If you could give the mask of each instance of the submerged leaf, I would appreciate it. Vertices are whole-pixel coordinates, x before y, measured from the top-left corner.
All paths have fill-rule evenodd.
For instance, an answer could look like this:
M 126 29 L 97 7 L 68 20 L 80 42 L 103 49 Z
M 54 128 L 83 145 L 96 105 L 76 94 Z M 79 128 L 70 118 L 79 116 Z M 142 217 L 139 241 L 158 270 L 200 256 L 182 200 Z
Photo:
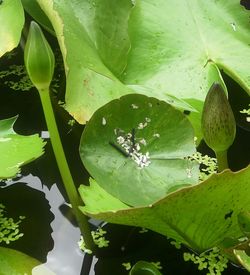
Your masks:
M 43 148 L 45 143 L 37 135 L 25 136 L 19 135 L 13 130 L 13 126 L 17 118 L 18 117 L 11 117 L 13 118 L 5 119 L 0 121 L 0 178 L 10 178 L 15 176 L 20 170 L 20 166 L 21 166 L 37 158 L 43 154 Z

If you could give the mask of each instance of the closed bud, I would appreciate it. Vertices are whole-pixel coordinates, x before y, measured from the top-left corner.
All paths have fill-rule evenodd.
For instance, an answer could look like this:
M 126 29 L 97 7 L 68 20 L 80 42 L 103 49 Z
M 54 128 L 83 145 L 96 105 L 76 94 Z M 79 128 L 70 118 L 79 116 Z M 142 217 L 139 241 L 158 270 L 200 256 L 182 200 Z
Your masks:
M 31 80 L 34 85 L 39 91 L 46 90 L 49 88 L 53 76 L 54 70 L 55 58 L 50 46 L 45 37 L 40 27 L 36 22 L 32 21 L 30 25 L 27 41 L 25 47 L 24 54 L 24 58 L 26 69 Z
M 225 91 L 219 83 L 214 83 L 211 87 L 206 97 L 203 110 L 202 117 L 201 125 L 203 134 L 205 141 L 209 147 L 213 149 L 216 153 L 219 152 L 226 151 L 232 144 L 235 138 L 236 130 L 236 125 L 234 116 L 226 95 Z

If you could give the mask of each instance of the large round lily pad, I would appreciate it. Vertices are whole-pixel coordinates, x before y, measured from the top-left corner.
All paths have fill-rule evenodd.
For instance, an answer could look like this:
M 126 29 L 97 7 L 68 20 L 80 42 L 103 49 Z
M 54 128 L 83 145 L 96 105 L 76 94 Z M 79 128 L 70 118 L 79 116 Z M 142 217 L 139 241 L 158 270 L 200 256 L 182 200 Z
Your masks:
M 179 111 L 165 102 L 152 98 L 141 95 L 127 95 L 119 99 L 114 100 L 97 110 L 86 126 L 81 139 L 80 150 L 81 158 L 85 167 L 102 188 L 120 200 L 130 205 L 137 206 L 148 205 L 163 197 L 167 194 L 181 187 L 197 183 L 198 181 L 198 165 L 185 158 L 195 152 L 193 129 L 187 118 Z

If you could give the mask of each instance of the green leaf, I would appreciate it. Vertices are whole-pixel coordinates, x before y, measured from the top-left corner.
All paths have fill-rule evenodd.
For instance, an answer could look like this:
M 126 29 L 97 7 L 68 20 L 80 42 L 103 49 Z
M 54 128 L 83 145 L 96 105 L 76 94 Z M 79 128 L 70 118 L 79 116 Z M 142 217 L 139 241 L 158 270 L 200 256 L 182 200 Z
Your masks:
M 25 136 L 19 135 L 13 130 L 13 126 L 18 116 L 3 120 L 0 120 L 0 178 L 9 178 L 13 177 L 20 171 L 19 167 L 37 158 L 43 154 L 43 148 L 45 143 L 37 135 Z
M 84 199 L 86 205 L 85 210 L 85 211 L 90 212 L 94 211 L 94 213 L 96 213 L 104 211 L 111 211 L 114 209 L 118 210 L 130 208 L 130 207 L 111 195 L 99 186 L 94 179 L 90 178 L 89 183 L 90 181 L 90 186 L 81 185 L 79 188 L 79 192 Z M 98 200 L 98 204 L 96 203 Z
M 80 155 L 84 165 L 93 178 L 108 192 L 122 201 L 131 205 L 148 205 L 163 197 L 168 193 L 176 190 L 181 187 L 197 183 L 199 174 L 198 163 L 190 161 L 184 158 L 195 152 L 194 137 L 193 129 L 187 118 L 182 113 L 163 101 L 141 95 L 126 95 L 118 100 L 114 100 L 97 110 L 85 127 L 80 144 Z M 127 151 L 131 152 L 130 157 L 123 147 L 127 143 L 131 143 Z M 123 145 L 119 143 L 119 139 L 127 139 Z M 133 137 L 128 137 L 133 134 L 134 130 L 134 146 L 132 145 L 133 141 Z
M 234 249 L 233 251 L 240 264 L 248 271 L 250 272 L 250 258 L 244 250 L 238 250 Z
M 0 6 L 0 42 L 1 40 L 0 47 L 0 57 L 5 54 L 5 53 L 10 51 L 18 45 L 21 36 L 21 32 L 24 24 L 24 13 L 21 1 L 19 0 L 2 0 Z
M 250 173 L 250 165 L 247 168 L 235 173 L 227 169 L 222 173 L 213 175 L 205 181 L 193 186 L 184 188 L 166 196 L 166 197 L 150 206 L 120 210 L 119 208 L 114 208 L 106 211 L 107 208 L 102 211 L 99 209 L 97 213 L 98 206 L 90 205 L 83 206 L 81 209 L 84 213 L 92 217 L 114 223 L 145 227 L 159 233 L 176 240 L 190 247 L 198 252 L 204 251 L 218 245 L 226 238 L 238 238 L 242 236 L 241 230 L 238 224 L 238 214 L 243 211 L 250 211 L 250 187 L 249 183 Z M 100 204 L 97 200 L 95 204 Z M 84 211 L 87 206 L 88 211 Z
M 113 75 L 112 70 L 120 74 L 126 64 L 126 58 L 130 45 L 126 31 L 128 19 L 133 6 L 130 1 L 124 0 L 119 1 L 111 0 L 79 1 L 75 0 L 71 1 L 51 0 L 38 0 L 39 4 L 46 14 L 52 23 L 60 45 L 64 60 L 67 80 L 66 95 L 65 99 L 66 103 L 66 108 L 74 117 L 79 123 L 84 123 L 88 120 L 95 110 L 111 100 L 120 96 L 131 92 L 131 89 L 125 86 Z M 113 62 L 116 66 L 109 69 L 107 66 L 112 66 Z
M 0 247 L 0 275 L 5 275 L 9 274 L 14 275 L 26 274 L 28 275 L 35 274 L 39 275 L 40 274 L 55 275 L 55 274 L 42 265 L 39 261 L 23 253 L 16 250 L 3 247 Z
M 156 2 L 149 0 L 138 1 L 126 0 L 119 1 L 111 0 L 78 1 L 38 0 L 40 5 L 51 21 L 59 41 L 65 62 L 67 79 L 66 108 L 81 124 L 89 120 L 94 111 L 112 99 L 117 98 L 132 91 L 155 97 L 168 102 L 170 96 L 183 100 L 199 113 L 191 113 L 189 118 L 195 128 L 197 137 L 201 138 L 200 122 L 202 109 L 205 97 L 212 83 L 218 82 L 224 85 L 220 72 L 222 70 L 242 86 L 250 94 L 249 64 L 250 60 L 249 43 L 249 13 L 240 4 L 238 0 L 212 0 L 206 1 L 197 0 L 183 1 L 160 0 Z
M 239 213 L 238 218 L 239 227 L 241 228 L 243 234 L 248 238 L 250 237 L 250 212 L 248 212 L 244 211 L 244 212 Z
M 27 13 L 31 16 L 41 25 L 49 32 L 53 35 L 55 35 L 55 33 L 51 24 L 51 23 L 48 18 L 45 14 L 41 9 L 37 2 L 38 1 L 22 0 L 21 0 L 24 8 Z
M 161 275 L 162 273 L 156 268 L 154 264 L 144 261 L 139 261 L 133 266 L 129 273 L 129 275 Z
M 128 63 L 122 79 L 124 83 L 143 85 L 150 87 L 152 96 L 163 99 L 165 92 L 185 100 L 192 105 L 192 100 L 200 101 L 199 105 L 202 106 L 207 92 L 213 82 L 218 81 L 223 83 L 219 70 L 221 69 L 235 80 L 249 93 L 250 82 L 248 64 L 250 57 L 248 38 L 249 34 L 249 12 L 244 9 L 237 0 L 223 0 L 219 1 L 215 0 L 203 1 L 199 0 L 181 1 L 162 0 L 156 1 L 145 0 L 137 1 L 129 22 L 129 31 L 131 43 L 131 50 L 128 59 Z

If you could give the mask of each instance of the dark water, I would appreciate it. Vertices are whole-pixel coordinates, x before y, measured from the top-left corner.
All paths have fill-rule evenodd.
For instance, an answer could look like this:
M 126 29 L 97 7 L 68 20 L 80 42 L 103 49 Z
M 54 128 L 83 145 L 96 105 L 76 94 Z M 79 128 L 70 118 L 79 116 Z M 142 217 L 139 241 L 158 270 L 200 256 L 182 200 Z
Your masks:
M 20 177 L 2 184 L 0 194 L 0 201 L 6 205 L 9 215 L 16 218 L 20 215 L 26 216 L 20 227 L 25 234 L 21 239 L 11 244 L 12 247 L 40 260 L 58 275 L 87 275 L 91 274 L 102 275 L 116 275 L 129 274 L 121 264 L 128 261 L 132 264 L 139 260 L 144 260 L 152 262 L 161 262 L 162 274 L 180 274 L 185 275 L 206 274 L 206 272 L 198 272 L 196 267 L 191 263 L 183 262 L 183 251 L 176 250 L 164 236 L 150 232 L 140 234 L 138 228 L 108 224 L 103 227 L 108 231 L 106 238 L 111 241 L 109 247 L 99 250 L 95 256 L 84 255 L 79 249 L 77 244 L 80 234 L 79 229 L 75 227 L 71 212 L 65 201 L 66 196 L 51 148 L 49 140 L 47 140 L 46 151 L 44 155 L 34 162 L 24 167 Z M 19 118 L 14 129 L 20 134 L 32 134 L 47 131 L 38 94 L 34 89 L 27 91 L 16 91 L 9 89 L 2 79 L 0 83 L 0 119 L 7 118 L 19 114 Z M 55 107 L 58 124 L 69 163 L 77 185 L 87 183 L 88 175 L 82 166 L 78 152 L 78 143 L 83 127 L 78 124 L 72 127 L 64 122 L 71 118 L 59 107 Z M 230 163 L 231 168 L 236 170 L 244 167 L 250 162 L 250 135 L 249 126 L 243 121 L 242 116 L 236 116 L 238 124 L 237 138 L 229 153 Z M 233 107 L 235 113 L 244 108 L 246 101 L 241 102 L 240 98 L 245 96 L 244 92 L 233 82 L 229 78 L 225 78 L 230 88 L 230 99 L 237 103 L 237 107 Z M 222 274 L 249 274 L 245 271 L 231 266 Z M 5 59 L 4 61 L 0 60 L 0 70 L 11 64 L 11 60 Z M 14 62 L 22 64 L 22 53 L 19 48 L 19 54 L 15 57 Z M 99 225 L 100 221 L 89 220 L 94 228 Z M 204 147 L 204 151 L 209 150 Z

